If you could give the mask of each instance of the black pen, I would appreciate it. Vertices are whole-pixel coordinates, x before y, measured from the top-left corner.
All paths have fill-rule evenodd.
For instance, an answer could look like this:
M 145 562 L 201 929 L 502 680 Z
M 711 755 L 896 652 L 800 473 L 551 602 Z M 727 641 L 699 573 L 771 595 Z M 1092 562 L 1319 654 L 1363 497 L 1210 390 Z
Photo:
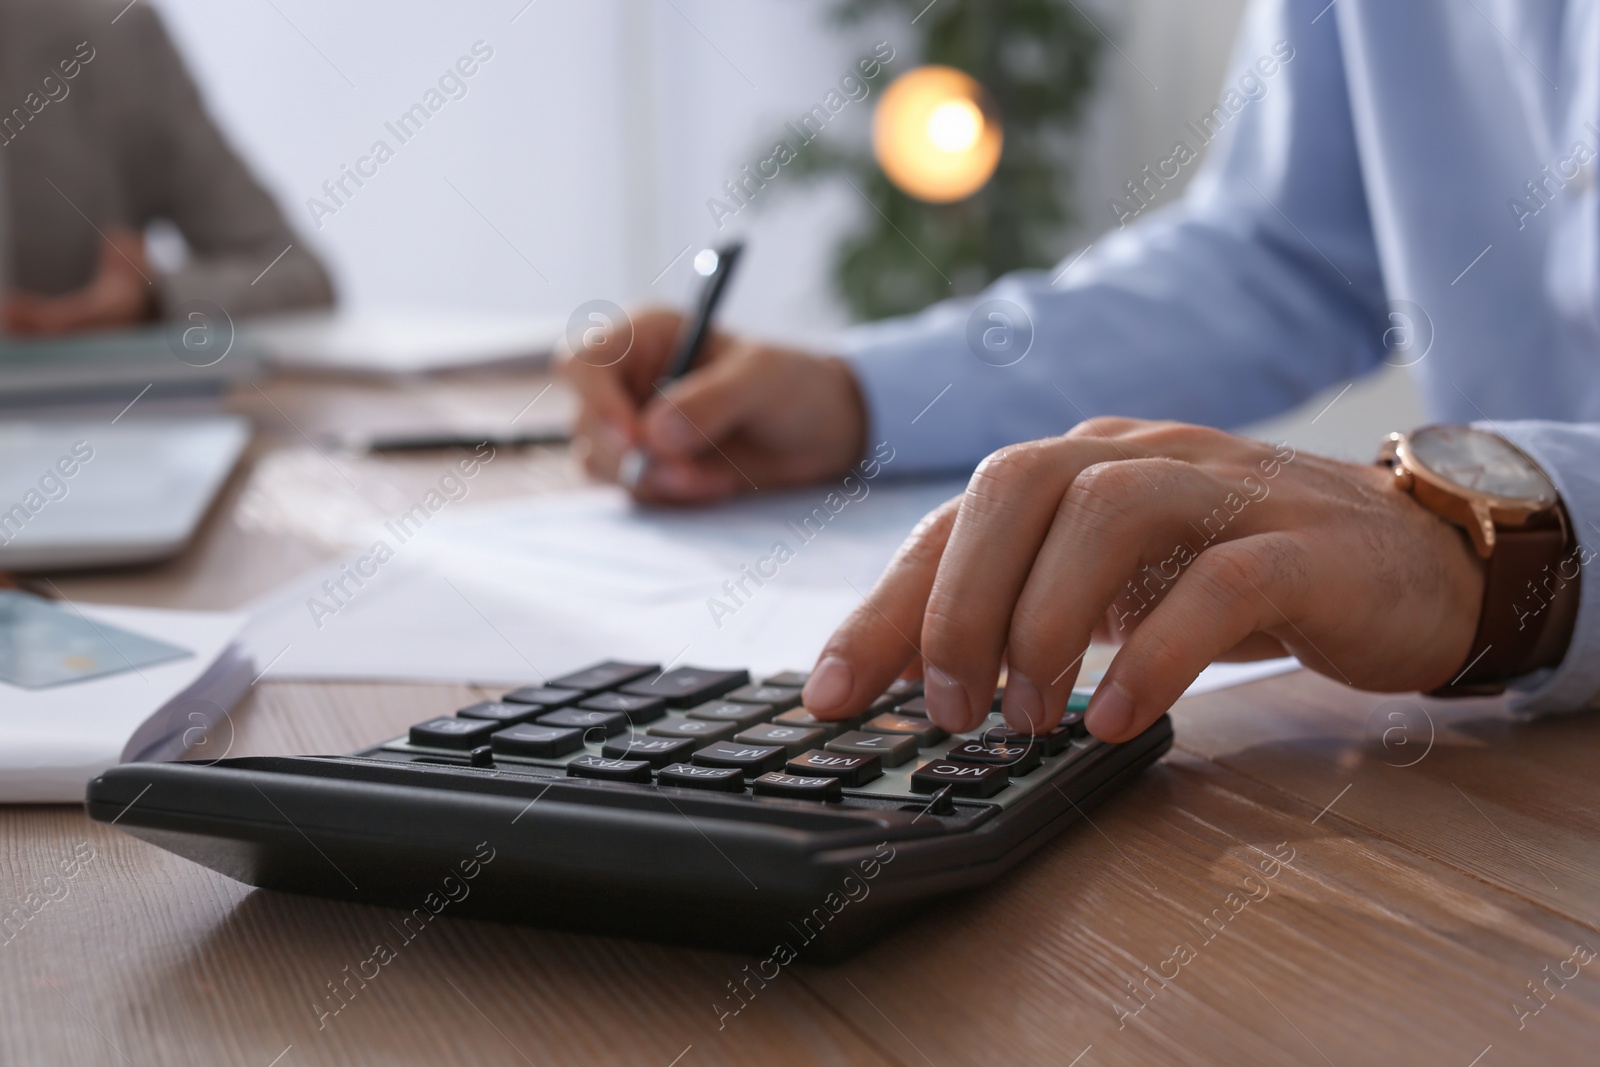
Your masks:
M 705 249 L 695 255 L 694 264 L 696 271 L 705 278 L 693 313 L 684 323 L 663 372 L 656 382 L 657 392 L 687 374 L 699 356 L 711 329 L 712 320 L 743 249 L 743 241 L 734 241 L 718 249 Z M 630 490 L 636 487 L 647 467 L 648 455 L 636 445 L 627 450 L 619 461 L 618 481 Z

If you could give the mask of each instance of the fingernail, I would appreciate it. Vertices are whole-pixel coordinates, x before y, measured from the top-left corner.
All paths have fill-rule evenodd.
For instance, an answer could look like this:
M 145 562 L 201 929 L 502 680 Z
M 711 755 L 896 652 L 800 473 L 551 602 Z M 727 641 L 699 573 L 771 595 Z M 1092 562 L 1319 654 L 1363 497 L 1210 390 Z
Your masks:
M 1041 692 L 1031 680 L 1013 670 L 1008 674 L 1002 701 L 1002 713 L 1007 723 L 1012 729 L 1031 733 L 1042 728 L 1044 720 L 1044 704 Z
M 645 484 L 658 491 L 670 494 L 680 494 L 690 492 L 694 480 L 692 472 L 680 464 L 655 462 L 646 464 L 642 471 L 642 479 Z
M 1134 721 L 1135 708 L 1127 692 L 1118 683 L 1107 683 L 1097 688 L 1085 713 L 1085 723 L 1091 733 L 1102 740 L 1111 741 L 1121 741 L 1131 731 Z
M 925 670 L 925 700 L 929 718 L 949 733 L 965 732 L 972 717 L 972 709 L 964 688 L 954 679 L 938 668 L 930 664 Z
M 853 671 L 849 663 L 837 656 L 828 655 L 821 660 L 811 673 L 802 691 L 803 705 L 814 713 L 827 713 L 843 707 L 848 700 L 853 689 Z
M 602 424 L 602 432 L 608 450 L 618 454 L 624 453 L 631 447 L 632 443 L 626 430 L 616 423 L 606 422 Z

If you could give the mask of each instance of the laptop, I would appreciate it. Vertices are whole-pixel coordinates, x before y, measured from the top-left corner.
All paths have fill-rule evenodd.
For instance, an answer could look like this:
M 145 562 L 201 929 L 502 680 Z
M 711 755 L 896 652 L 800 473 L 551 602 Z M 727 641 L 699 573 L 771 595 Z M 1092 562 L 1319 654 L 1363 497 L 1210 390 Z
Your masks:
M 112 421 L 108 418 L 0 419 L 0 570 L 18 571 L 80 568 L 149 563 L 175 555 L 187 544 L 250 440 L 250 425 L 244 418 L 228 415 L 187 416 L 181 419 L 140 420 L 130 416 Z

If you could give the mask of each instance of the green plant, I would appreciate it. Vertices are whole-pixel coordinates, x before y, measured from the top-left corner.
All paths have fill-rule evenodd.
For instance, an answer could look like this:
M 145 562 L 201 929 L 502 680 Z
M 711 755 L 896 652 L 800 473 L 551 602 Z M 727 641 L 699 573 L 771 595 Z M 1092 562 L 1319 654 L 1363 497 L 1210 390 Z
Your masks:
M 948 65 L 968 73 L 984 86 L 1001 117 L 1005 142 L 996 172 L 984 188 L 966 200 L 944 205 L 924 203 L 901 192 L 887 180 L 865 146 L 853 149 L 814 144 L 796 160 L 799 172 L 814 176 L 838 173 L 849 179 L 876 209 L 863 208 L 863 228 L 843 239 L 835 251 L 832 281 L 856 318 L 866 320 L 914 311 L 950 295 L 975 292 L 1001 274 L 1020 268 L 1049 266 L 1065 253 L 1066 230 L 1072 221 L 1072 137 L 1093 86 L 1099 35 L 1072 0 L 912 0 L 841 0 L 831 12 L 840 25 L 851 26 L 887 11 L 911 20 L 922 36 L 920 62 Z M 894 74 L 909 70 L 913 59 L 903 54 Z

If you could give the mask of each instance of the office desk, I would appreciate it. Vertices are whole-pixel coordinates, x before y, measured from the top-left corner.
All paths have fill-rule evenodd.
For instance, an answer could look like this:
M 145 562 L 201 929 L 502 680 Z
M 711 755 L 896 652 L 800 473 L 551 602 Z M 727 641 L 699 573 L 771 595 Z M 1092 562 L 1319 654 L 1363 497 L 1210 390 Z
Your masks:
M 1594 1063 L 1600 1051 L 1600 834 L 1600 722 L 1584 718 L 1516 725 L 1496 701 L 1443 702 L 1370 696 L 1304 672 L 1180 703 L 1175 752 L 1138 782 L 989 889 L 937 906 L 843 966 L 791 966 L 721 1026 L 716 1008 L 753 959 L 454 919 L 433 924 L 335 1015 L 318 1015 L 329 988 L 391 934 L 389 910 L 251 890 L 61 808 L 2 808 L 0 899 L 7 911 L 30 892 L 47 901 L 0 949 L 0 1062 L 96 1064 L 632 1064 L 656 1067 L 765 1063 L 957 1064 L 1412 1063 L 1455 1065 Z M 526 376 L 421 389 L 281 381 L 238 397 L 264 431 L 197 544 L 183 559 L 152 571 L 55 577 L 67 597 L 202 607 L 230 606 L 334 552 L 322 535 L 336 511 L 434 480 L 442 457 L 347 459 L 314 451 L 317 431 L 359 423 L 365 412 L 475 404 L 510 417 L 542 384 Z M 468 687 L 276 683 L 268 675 L 233 715 L 232 753 L 347 751 L 483 695 Z M 500 458 L 474 486 L 481 495 L 548 491 L 579 480 L 561 449 L 534 449 Z M 44 881 L 75 848 L 93 855 L 70 883 Z M 1264 856 L 1293 857 L 1266 879 Z

